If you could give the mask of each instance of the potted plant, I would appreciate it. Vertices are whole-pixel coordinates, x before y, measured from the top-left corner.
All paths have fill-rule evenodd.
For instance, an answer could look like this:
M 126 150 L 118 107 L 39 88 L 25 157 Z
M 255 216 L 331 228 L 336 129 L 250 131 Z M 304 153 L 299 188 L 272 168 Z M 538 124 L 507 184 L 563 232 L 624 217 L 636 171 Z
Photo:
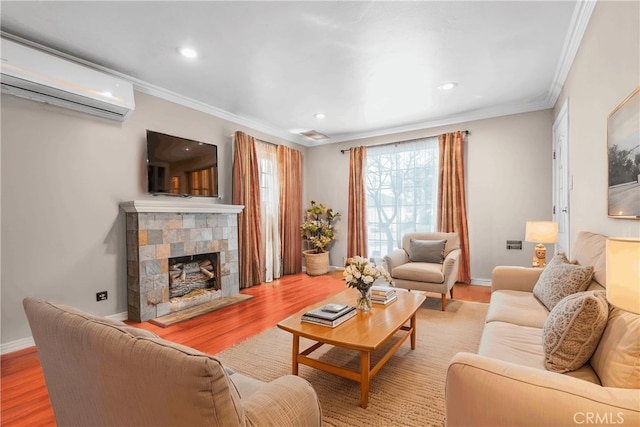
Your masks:
M 335 238 L 333 228 L 333 224 L 340 214 L 322 204 L 311 200 L 311 206 L 305 210 L 304 221 L 300 228 L 303 239 L 307 242 L 311 249 L 303 251 L 305 257 L 306 273 L 313 276 L 325 274 L 329 271 L 329 256 L 328 247 Z

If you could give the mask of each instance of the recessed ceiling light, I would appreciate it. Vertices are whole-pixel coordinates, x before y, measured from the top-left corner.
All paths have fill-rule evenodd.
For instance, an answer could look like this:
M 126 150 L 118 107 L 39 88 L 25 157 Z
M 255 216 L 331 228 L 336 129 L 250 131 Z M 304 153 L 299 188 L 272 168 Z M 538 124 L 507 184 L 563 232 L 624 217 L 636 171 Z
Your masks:
M 320 112 L 315 114 L 314 113 L 314 117 L 318 119 L 323 119 L 327 116 L 323 113 Z
M 448 82 L 438 86 L 439 89 L 444 90 L 450 90 L 455 88 L 458 84 L 455 82 Z
M 197 51 L 195 49 L 188 47 L 184 47 L 179 49 L 179 53 L 183 56 L 190 59 L 196 58 L 198 55 Z

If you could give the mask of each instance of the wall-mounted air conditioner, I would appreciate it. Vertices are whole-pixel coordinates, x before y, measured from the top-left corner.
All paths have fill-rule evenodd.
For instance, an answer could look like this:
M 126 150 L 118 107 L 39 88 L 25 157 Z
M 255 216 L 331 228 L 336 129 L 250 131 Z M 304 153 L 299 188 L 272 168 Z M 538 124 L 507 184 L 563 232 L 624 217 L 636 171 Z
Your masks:
M 2 92 L 111 119 L 122 121 L 132 113 L 135 107 L 132 83 L 88 67 L 1 37 L 1 79 Z

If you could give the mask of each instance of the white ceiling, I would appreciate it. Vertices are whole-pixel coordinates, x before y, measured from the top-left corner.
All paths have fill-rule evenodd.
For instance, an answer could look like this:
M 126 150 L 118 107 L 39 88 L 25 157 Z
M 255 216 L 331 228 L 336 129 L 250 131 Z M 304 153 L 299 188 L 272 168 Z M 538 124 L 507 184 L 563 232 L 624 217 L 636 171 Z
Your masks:
M 62 52 L 131 78 L 137 89 L 176 101 L 308 146 L 548 108 L 555 103 L 593 8 L 593 1 L 352 1 L 256 2 L 170 1 L 114 2 L 1 1 L 1 30 Z M 198 50 L 199 57 L 191 61 L 178 55 L 177 48 L 188 44 Z M 300 131 L 316 130 L 331 137 L 317 143 L 299 135 Z M 445 82 L 457 82 L 458 86 L 449 92 L 437 88 Z M 323 120 L 313 117 L 318 111 L 327 114 Z

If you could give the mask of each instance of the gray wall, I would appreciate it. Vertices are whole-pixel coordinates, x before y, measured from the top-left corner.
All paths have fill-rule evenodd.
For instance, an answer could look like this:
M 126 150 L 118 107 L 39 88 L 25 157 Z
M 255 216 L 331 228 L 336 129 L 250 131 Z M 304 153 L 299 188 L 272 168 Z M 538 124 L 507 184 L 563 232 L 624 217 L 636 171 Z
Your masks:
M 483 120 L 395 135 L 348 142 L 333 146 L 315 147 L 309 150 L 307 190 L 309 197 L 325 203 L 346 214 L 348 205 L 345 186 L 348 181 L 348 154 L 342 155 L 338 150 L 358 145 L 371 145 L 432 135 L 455 130 L 471 130 L 466 154 L 468 213 L 472 279 L 479 283 L 486 282 L 494 265 L 529 265 L 534 244 L 524 242 L 522 251 L 505 251 L 505 239 L 524 240 L 524 224 L 529 219 L 551 219 L 552 194 L 551 159 L 551 126 L 566 98 L 569 103 L 569 172 L 574 183 L 570 196 L 570 242 L 574 241 L 578 231 L 587 230 L 613 236 L 640 237 L 640 222 L 636 220 L 611 219 L 607 217 L 607 118 L 611 111 L 640 84 L 640 2 L 600 1 L 596 6 L 565 84 L 553 110 Z M 335 266 L 343 265 L 346 254 L 346 241 L 344 237 L 348 221 L 345 215 L 340 225 L 339 238 L 332 247 L 331 262 Z
M 640 83 L 640 2 L 598 1 L 583 40 L 554 111 L 556 116 L 564 102 L 568 99 L 569 111 L 569 172 L 573 179 L 573 188 L 570 193 L 570 234 L 572 243 L 580 230 L 587 230 L 617 237 L 640 237 L 640 220 L 607 218 L 607 117 Z
M 120 202 L 154 197 L 146 194 L 145 140 L 148 129 L 218 145 L 220 200 L 194 198 L 187 201 L 231 204 L 232 147 L 231 136 L 238 129 L 264 140 L 296 147 L 305 155 L 306 149 L 271 136 L 143 93 L 136 92 L 136 109 L 132 117 L 123 123 L 97 118 L 68 110 L 3 95 L 1 124 L 2 240 L 1 281 L 2 302 L 1 323 L 2 343 L 31 336 L 22 307 L 22 299 L 29 295 L 67 304 L 100 315 L 109 315 L 126 312 L 126 271 L 124 217 L 119 208 Z M 109 300 L 96 303 L 95 292 L 108 290 Z
M 469 130 L 471 134 L 466 145 L 465 160 L 467 192 L 467 202 L 472 280 L 477 283 L 487 282 L 495 265 L 529 265 L 534 245 L 523 241 L 523 250 L 506 250 L 506 240 L 523 240 L 526 220 L 551 220 L 551 133 L 552 117 L 551 110 L 534 112 L 476 121 L 406 133 L 311 148 L 308 152 L 306 170 L 308 174 L 307 195 L 338 210 L 343 216 L 338 228 L 338 238 L 331 248 L 331 265 L 344 265 L 347 247 L 346 239 L 348 199 L 347 193 L 349 153 L 341 154 L 340 150 L 354 146 L 363 145 L 367 146 L 389 142 L 406 140 L 458 130 Z

